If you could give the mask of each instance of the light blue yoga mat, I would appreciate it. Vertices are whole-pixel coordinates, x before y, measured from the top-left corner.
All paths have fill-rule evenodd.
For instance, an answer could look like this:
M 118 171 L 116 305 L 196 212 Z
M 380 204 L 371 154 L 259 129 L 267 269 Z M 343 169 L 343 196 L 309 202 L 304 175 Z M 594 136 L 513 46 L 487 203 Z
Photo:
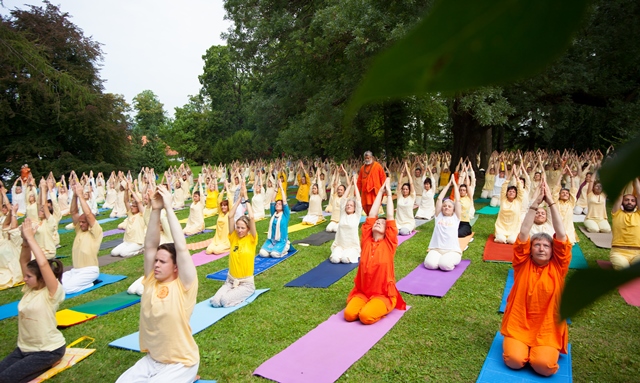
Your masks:
M 252 295 L 239 305 L 225 308 L 216 308 L 212 307 L 208 299 L 195 305 L 193 312 L 190 319 L 190 326 L 193 335 L 209 327 L 226 316 L 239 309 L 251 303 L 260 295 L 270 289 L 258 289 Z M 126 336 L 109 343 L 109 346 L 140 352 L 139 339 L 139 332 L 134 333 Z
M 272 267 L 297 253 L 297 249 L 290 245 L 289 251 L 286 255 L 281 258 L 273 258 L 269 257 L 265 258 L 258 256 L 255 257 L 254 266 L 254 276 L 258 275 Z M 228 272 L 229 268 L 207 275 L 207 278 L 216 280 L 225 281 L 227 277 Z
M 490 348 L 486 359 L 480 372 L 477 383 L 557 383 L 568 383 L 572 382 L 572 373 L 571 344 L 568 345 L 568 354 L 561 354 L 558 361 L 559 369 L 556 374 L 546 377 L 538 374 L 528 365 L 519 370 L 515 370 L 511 369 L 505 365 L 502 355 L 503 351 L 502 345 L 504 337 L 498 332 L 495 337 Z
M 100 224 L 102 224 L 118 220 L 119 218 L 105 218 L 96 221 Z
M 74 230 L 60 229 L 58 229 L 58 233 L 61 234 L 65 234 L 67 233 L 74 232 Z
M 496 207 L 486 206 L 476 211 L 476 213 L 488 215 L 497 215 L 499 211 L 499 207 Z
M 123 275 L 113 275 L 100 273 L 97 280 L 101 281 L 86 289 L 76 293 L 66 295 L 65 300 L 67 300 L 91 291 L 106 285 L 111 284 L 127 278 Z M 0 320 L 2 320 L 13 317 L 18 315 L 18 305 L 19 301 L 16 301 L 0 306 Z
M 60 219 L 59 224 L 67 224 L 72 222 L 72 218 L 66 218 L 61 220 Z
M 569 268 L 572 269 L 587 269 L 588 265 L 583 253 L 578 243 L 575 243 L 572 248 L 572 257 Z

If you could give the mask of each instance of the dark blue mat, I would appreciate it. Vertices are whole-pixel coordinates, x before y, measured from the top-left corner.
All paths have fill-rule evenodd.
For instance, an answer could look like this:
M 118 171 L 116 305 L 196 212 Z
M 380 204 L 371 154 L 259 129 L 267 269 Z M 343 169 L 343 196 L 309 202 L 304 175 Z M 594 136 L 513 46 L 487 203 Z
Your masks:
M 287 287 L 327 288 L 328 287 L 342 278 L 352 270 L 358 267 L 359 263 L 350 263 L 346 264 L 342 263 L 334 264 L 327 259 L 311 270 L 285 285 Z
M 264 258 L 256 255 L 254 266 L 254 276 L 262 273 L 272 267 L 294 255 L 298 251 L 291 245 L 287 254 L 281 258 L 270 258 L 272 257 Z M 226 281 L 227 276 L 229 268 L 210 274 L 206 275 L 208 279 L 220 280 L 221 281 Z

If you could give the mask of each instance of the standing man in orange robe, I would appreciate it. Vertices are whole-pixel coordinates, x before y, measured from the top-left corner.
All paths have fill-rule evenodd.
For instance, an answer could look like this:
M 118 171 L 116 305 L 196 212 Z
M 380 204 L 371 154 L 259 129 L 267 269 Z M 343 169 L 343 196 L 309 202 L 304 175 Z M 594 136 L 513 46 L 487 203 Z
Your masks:
M 371 151 L 366 151 L 364 154 L 364 161 L 365 163 L 361 168 L 358 175 L 357 186 L 360 191 L 363 210 L 368 215 L 378 192 L 385 182 L 386 175 L 382 166 L 376 161 L 374 159 Z
M 566 321 L 559 321 L 559 311 L 561 295 L 571 259 L 572 246 L 566 234 L 561 215 L 547 183 L 543 181 L 534 194 L 532 204 L 523 221 L 520 232 L 514 245 L 513 267 L 514 271 L 514 284 L 507 300 L 507 304 L 501 327 L 501 333 L 504 337 L 503 350 L 503 358 L 507 366 L 514 369 L 520 369 L 528 362 L 539 375 L 549 376 L 555 374 L 558 369 L 559 353 L 567 354 L 568 338 L 568 330 Z M 543 200 L 549 205 L 556 238 L 544 233 L 538 233 L 529 238 L 529 234 L 539 205 Z
M 398 245 L 398 231 L 394 218 L 394 210 L 389 178 L 385 180 L 379 190 L 369 214 L 362 228 L 360 264 L 354 281 L 355 285 L 347 299 L 347 305 L 344 311 L 345 320 L 350 321 L 360 320 L 364 324 L 372 324 L 378 321 L 395 308 L 406 311 L 406 305 L 395 284 L 394 261 L 395 252 Z M 378 211 L 385 191 L 387 196 L 387 219 L 378 217 Z

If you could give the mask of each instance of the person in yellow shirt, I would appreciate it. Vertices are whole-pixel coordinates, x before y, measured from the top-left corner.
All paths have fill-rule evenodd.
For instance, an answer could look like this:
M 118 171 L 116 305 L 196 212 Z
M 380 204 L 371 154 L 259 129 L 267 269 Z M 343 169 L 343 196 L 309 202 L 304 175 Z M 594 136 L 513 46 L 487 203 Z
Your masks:
M 20 257 L 20 262 L 25 284 L 22 290 L 24 294 L 18 305 L 18 333 L 17 348 L 0 362 L 0 382 L 29 382 L 61 360 L 65 353 L 65 338 L 57 328 L 57 323 L 55 314 L 59 305 L 65 298 L 65 294 L 60 282 L 63 268 L 62 263 L 56 259 L 48 260 L 36 242 L 31 219 L 26 217 L 22 227 L 23 242 Z M 36 259 L 31 260 L 32 252 Z
M 640 193 L 640 179 L 634 180 L 635 194 L 627 194 L 623 191 L 612 207 L 612 246 L 610 254 L 610 260 L 614 269 L 618 270 L 630 267 L 631 264 L 640 262 L 640 212 L 637 208 L 638 193 Z
M 78 292 L 87 288 L 91 287 L 99 275 L 98 253 L 103 236 L 103 231 L 90 209 L 88 204 L 84 196 L 83 186 L 77 181 L 73 187 L 74 193 L 70 210 L 76 235 L 73 243 L 72 252 L 72 258 L 73 268 L 65 272 L 62 277 L 62 284 L 66 294 Z M 84 213 L 81 216 L 78 211 L 78 204 L 80 204 Z
M 199 349 L 192 336 L 189 321 L 196 303 L 198 288 L 197 272 L 187 247 L 180 223 L 172 208 L 172 194 L 162 185 L 156 191 L 151 201 L 152 210 L 148 228 L 145 238 L 143 292 L 141 300 L 140 315 L 140 350 L 148 354 L 117 378 L 119 383 L 150 381 L 161 382 L 192 382 L 196 380 L 199 364 Z M 160 245 L 160 217 L 162 209 L 165 209 L 174 243 L 167 243 Z
M 145 207 L 137 194 L 133 190 L 131 182 L 127 180 L 127 185 L 124 197 L 125 204 L 127 211 L 127 215 L 124 238 L 122 243 L 116 246 L 111 252 L 111 256 L 130 257 L 140 254 L 143 249 L 144 239 L 147 228 L 144 217 Z M 130 202 L 130 193 L 133 197 L 133 201 Z
M 291 211 L 295 212 L 307 210 L 309 206 L 310 178 L 301 160 L 299 166 L 299 170 L 297 176 L 298 183 L 299 187 L 296 195 L 297 203 L 291 209 Z
M 231 249 L 229 257 L 229 271 L 225 282 L 210 300 L 212 307 L 228 307 L 235 306 L 241 303 L 255 292 L 254 275 L 254 263 L 258 238 L 252 205 L 248 201 L 246 186 L 243 179 L 241 187 L 241 197 L 234 204 L 228 217 L 230 230 L 229 239 L 231 245 Z M 242 216 L 234 222 L 234 214 L 240 203 L 245 203 L 248 215 Z

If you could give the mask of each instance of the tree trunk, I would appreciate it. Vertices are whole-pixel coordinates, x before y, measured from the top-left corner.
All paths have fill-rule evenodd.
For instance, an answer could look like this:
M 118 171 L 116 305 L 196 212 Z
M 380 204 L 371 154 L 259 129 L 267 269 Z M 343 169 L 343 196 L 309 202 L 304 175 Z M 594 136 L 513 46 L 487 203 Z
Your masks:
M 453 102 L 453 106 L 451 109 L 451 119 L 453 123 L 452 129 L 453 137 L 453 145 L 451 161 L 452 169 L 456 166 L 460 158 L 465 158 L 468 156 L 471 160 L 476 173 L 478 169 L 475 159 L 480 149 L 483 133 L 491 127 L 482 127 L 475 118 L 468 112 L 460 109 L 460 101 L 457 97 Z
M 491 154 L 493 150 L 492 139 L 492 129 L 490 128 L 483 132 L 480 144 L 480 168 L 487 170 L 489 165 L 489 161 Z

